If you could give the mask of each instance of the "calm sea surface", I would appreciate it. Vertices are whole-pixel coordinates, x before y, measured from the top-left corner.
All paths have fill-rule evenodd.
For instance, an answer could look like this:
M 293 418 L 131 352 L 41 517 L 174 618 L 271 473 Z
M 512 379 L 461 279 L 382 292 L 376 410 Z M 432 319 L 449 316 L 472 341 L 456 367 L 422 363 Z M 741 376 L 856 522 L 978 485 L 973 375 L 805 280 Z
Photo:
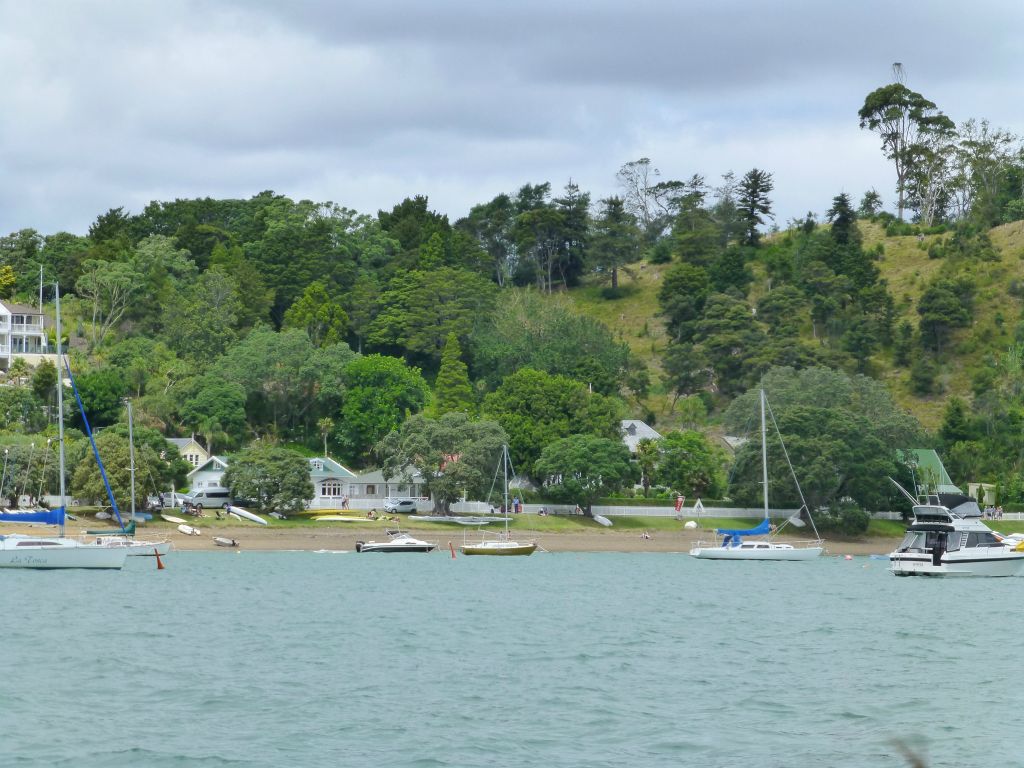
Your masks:
M 0 571 L 3 663 L 0 679 L 0 766 L 396 766 L 610 766 L 907 766 L 892 743 L 899 738 L 935 766 L 1023 765 L 1015 725 L 1024 699 L 1021 618 L 1022 579 L 952 580 L 896 579 L 881 561 L 826 559 L 813 563 L 719 563 L 666 554 L 539 554 L 527 559 L 415 555 L 217 552 L 172 554 L 161 572 L 149 558 L 134 558 L 122 573 Z

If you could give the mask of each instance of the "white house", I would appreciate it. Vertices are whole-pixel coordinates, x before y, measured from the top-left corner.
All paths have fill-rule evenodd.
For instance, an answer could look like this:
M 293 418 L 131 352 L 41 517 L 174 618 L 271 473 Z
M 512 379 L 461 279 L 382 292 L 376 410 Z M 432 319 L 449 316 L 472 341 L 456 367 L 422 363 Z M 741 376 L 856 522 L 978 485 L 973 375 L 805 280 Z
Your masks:
M 38 365 L 49 351 L 44 325 L 44 317 L 42 311 L 26 305 L 17 304 L 7 301 L 0 301 L 0 368 L 9 369 L 14 358 L 20 357 L 33 366 Z
M 361 474 L 352 481 L 351 486 L 352 490 L 351 497 L 355 499 L 374 501 L 382 501 L 388 497 L 413 498 L 419 498 L 424 496 L 422 475 L 416 470 L 411 471 L 411 482 L 406 482 L 400 477 L 395 477 L 385 480 L 382 471 L 378 469 Z
M 189 481 L 191 491 L 205 488 L 222 487 L 223 476 L 228 466 L 228 458 L 215 455 L 210 457 L 190 472 L 187 477 Z
M 210 455 L 206 449 L 197 441 L 194 436 L 187 438 L 166 438 L 167 442 L 171 443 L 175 448 L 181 457 L 195 469 L 209 460 Z
M 341 509 L 343 500 L 352 496 L 351 482 L 356 479 L 356 475 L 336 461 L 327 457 L 309 458 L 310 470 L 310 478 L 314 487 L 314 496 L 307 506 L 311 509 Z
M 641 439 L 648 439 L 655 440 L 659 439 L 663 436 L 641 420 L 631 419 L 627 419 L 621 421 L 621 429 L 623 442 L 629 450 L 631 454 L 635 455 L 637 451 L 637 445 Z

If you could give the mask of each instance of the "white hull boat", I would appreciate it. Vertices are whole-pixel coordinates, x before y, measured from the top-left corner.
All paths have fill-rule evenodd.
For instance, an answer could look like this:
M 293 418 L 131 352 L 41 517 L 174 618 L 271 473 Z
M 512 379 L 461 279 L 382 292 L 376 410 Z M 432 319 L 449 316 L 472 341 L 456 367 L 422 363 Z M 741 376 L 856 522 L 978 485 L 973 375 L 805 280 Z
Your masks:
M 696 546 L 690 550 L 690 555 L 700 559 L 735 560 L 798 561 L 815 559 L 821 555 L 823 547 L 814 545 L 806 546 L 796 546 L 789 544 L 764 541 L 747 541 L 733 547 L 725 546 Z
M 115 536 L 103 537 L 101 543 L 105 546 L 115 548 L 122 548 L 127 550 L 128 556 L 164 556 L 170 553 L 173 547 L 172 542 L 168 540 L 150 541 L 135 539 L 131 537 Z
M 927 497 L 927 504 L 914 503 L 914 519 L 900 545 L 889 557 L 892 574 L 899 576 L 960 577 L 1005 577 L 1017 575 L 1024 566 L 1024 553 L 1015 546 L 1009 546 L 981 521 L 981 511 L 974 499 L 961 494 L 939 493 Z
M 103 544 L 90 543 L 67 537 L 39 537 L 16 534 L 0 536 L 0 568 L 57 569 L 122 569 L 129 554 L 125 548 L 108 547 Z
M 410 552 L 427 553 L 433 551 L 437 547 L 436 543 L 432 543 L 419 540 L 407 534 L 401 533 L 393 535 L 387 542 L 369 542 L 357 541 L 355 546 L 356 552 L 380 552 L 387 553 Z
M 225 508 L 229 515 L 233 515 L 258 524 L 265 526 L 269 525 L 268 521 L 245 509 L 234 505 L 230 505 Z
M 766 423 L 767 402 L 763 388 L 760 395 L 762 479 L 762 496 L 764 508 L 764 518 L 758 526 L 750 529 L 717 529 L 716 533 L 722 536 L 721 541 L 708 543 L 697 541 L 688 554 L 698 559 L 721 560 L 789 561 L 806 561 L 818 558 L 824 550 L 823 541 L 819 538 L 807 541 L 783 542 L 774 539 L 779 530 L 769 520 L 767 444 Z M 802 502 L 801 511 L 807 510 L 807 516 L 816 535 L 816 530 L 798 482 L 796 488 Z M 797 514 L 789 518 L 786 523 L 802 528 L 805 524 Z M 748 536 L 763 536 L 767 538 L 748 541 L 743 539 Z M 790 469 L 796 482 L 796 474 L 790 464 Z

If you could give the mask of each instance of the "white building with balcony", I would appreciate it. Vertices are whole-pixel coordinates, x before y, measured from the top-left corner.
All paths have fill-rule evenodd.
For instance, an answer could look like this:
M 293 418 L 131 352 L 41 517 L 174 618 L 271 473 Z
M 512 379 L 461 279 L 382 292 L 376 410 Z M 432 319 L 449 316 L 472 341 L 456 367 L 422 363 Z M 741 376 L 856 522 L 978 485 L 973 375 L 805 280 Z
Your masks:
M 45 355 L 49 354 L 48 342 L 44 326 L 44 317 L 41 311 L 26 305 L 17 304 L 7 301 L 0 301 L 0 369 L 9 369 L 13 360 L 18 357 L 25 358 L 28 364 L 34 366 L 39 364 Z

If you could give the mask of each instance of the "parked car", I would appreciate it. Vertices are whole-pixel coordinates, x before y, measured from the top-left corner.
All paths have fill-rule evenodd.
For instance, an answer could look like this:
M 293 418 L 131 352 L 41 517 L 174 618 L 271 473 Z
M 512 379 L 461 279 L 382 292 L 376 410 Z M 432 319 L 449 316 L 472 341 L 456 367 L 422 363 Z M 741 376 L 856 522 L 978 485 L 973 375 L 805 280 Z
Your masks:
M 409 498 L 386 498 L 383 503 L 384 511 L 390 513 L 416 513 L 416 500 Z
M 188 501 L 189 497 L 187 495 L 176 492 L 172 494 L 170 491 L 160 494 L 147 496 L 147 502 L 148 508 L 155 510 L 162 508 L 167 509 L 181 506 Z
M 200 489 L 191 494 L 188 503 L 201 512 L 203 509 L 218 508 L 222 509 L 235 503 L 228 488 L 208 488 Z

